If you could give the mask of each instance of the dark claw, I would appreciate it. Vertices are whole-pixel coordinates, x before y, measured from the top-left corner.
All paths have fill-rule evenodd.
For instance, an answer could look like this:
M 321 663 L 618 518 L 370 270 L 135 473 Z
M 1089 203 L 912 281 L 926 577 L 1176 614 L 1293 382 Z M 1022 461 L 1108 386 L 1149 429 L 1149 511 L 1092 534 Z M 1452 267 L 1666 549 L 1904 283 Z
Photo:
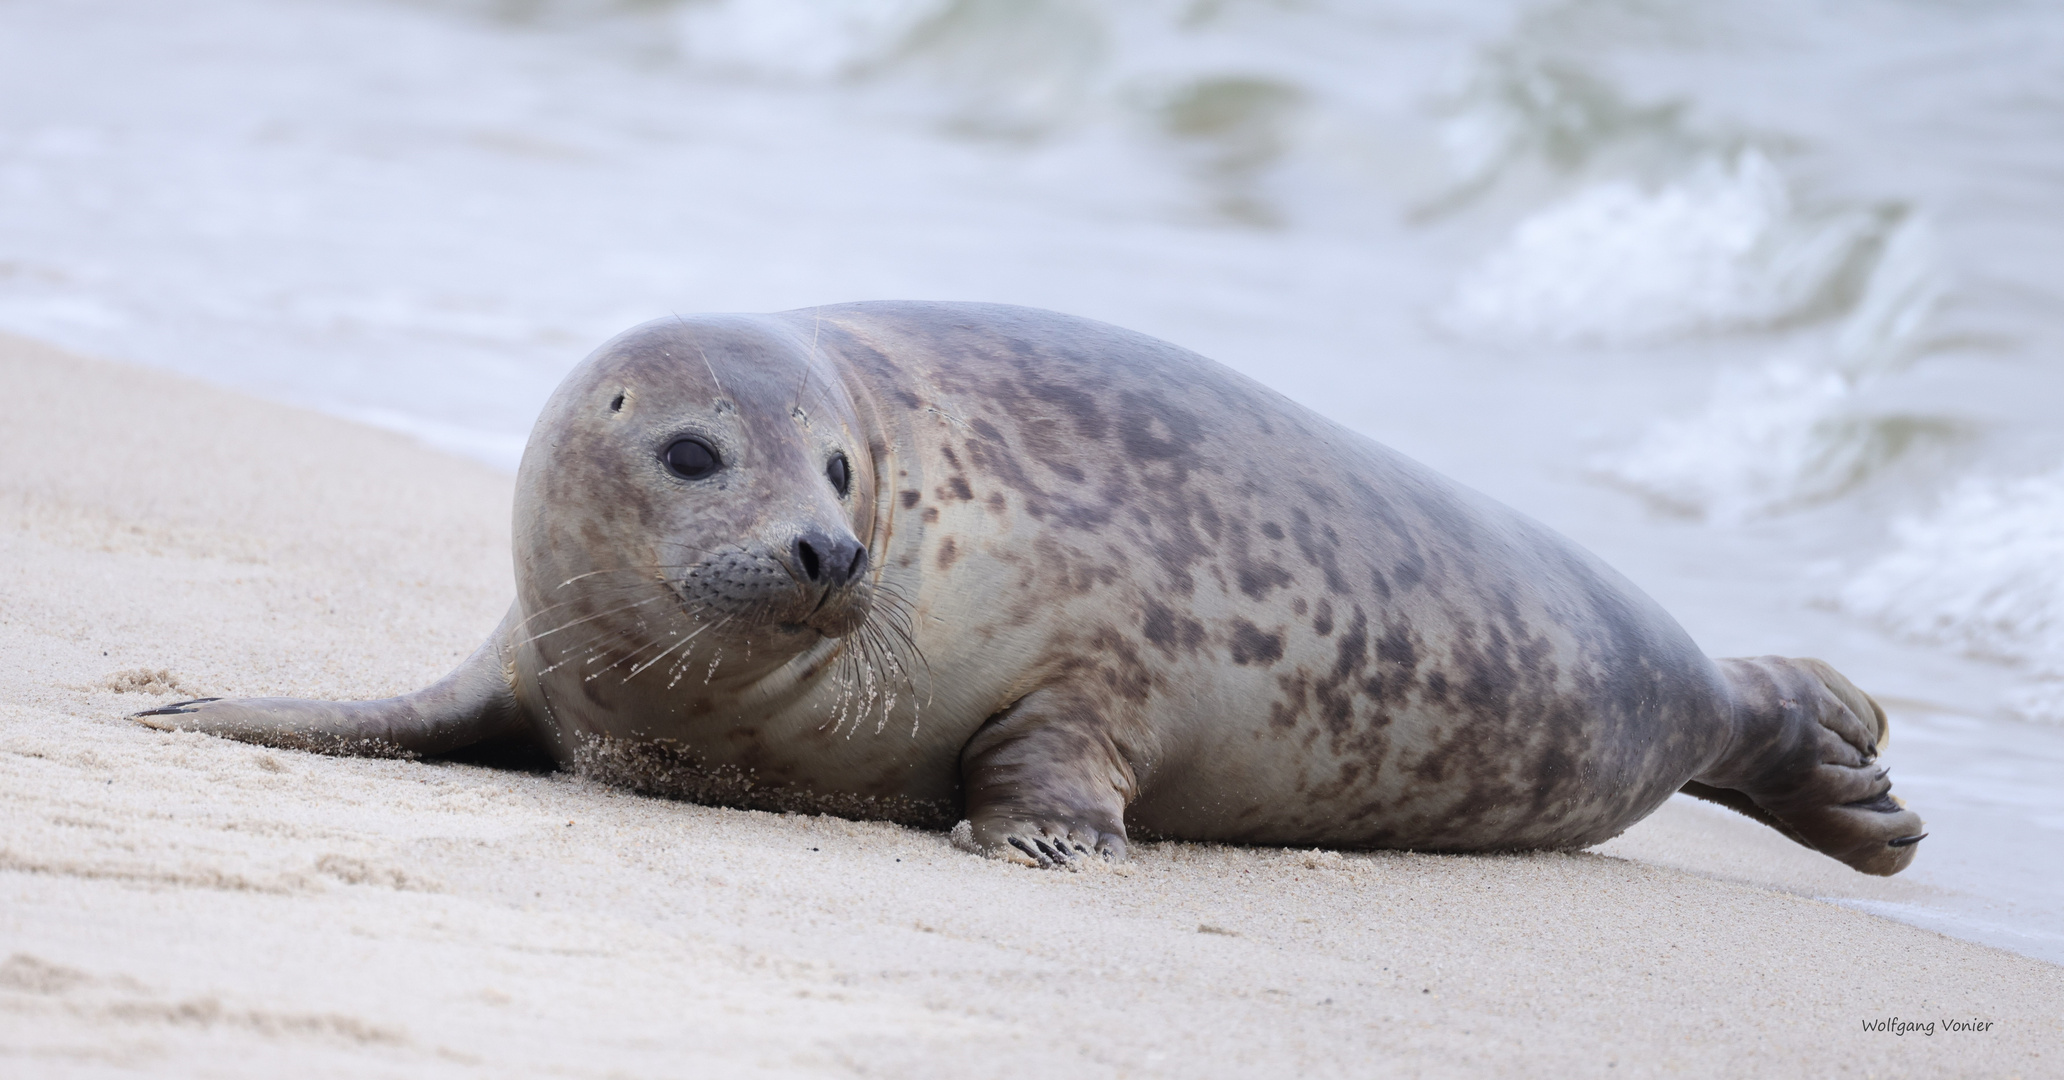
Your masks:
M 1896 838 L 1888 841 L 1888 846 L 1896 847 L 1905 847 L 1917 843 L 1929 835 L 1924 833 L 1919 835 Z
M 1069 861 L 1064 849 L 1057 841 L 1051 845 L 1044 839 L 1039 839 L 1034 841 L 1038 848 L 1056 863 L 1064 863 Z
M 218 701 L 223 699 L 210 697 L 177 702 L 151 709 L 145 710 L 130 714 L 130 718 L 158 715 L 171 715 L 190 714 L 198 710 L 187 707 Z
M 1089 854 L 1089 850 L 1078 842 L 1073 845 L 1077 852 L 1084 854 Z
M 1042 866 L 1051 865 L 1050 861 L 1037 850 L 1023 840 L 1017 837 L 1010 837 L 1009 843 L 1038 862 Z
M 1888 792 L 1867 800 L 1860 800 L 1845 805 L 1851 808 L 1883 813 L 1894 813 L 1903 808 L 1894 800 Z

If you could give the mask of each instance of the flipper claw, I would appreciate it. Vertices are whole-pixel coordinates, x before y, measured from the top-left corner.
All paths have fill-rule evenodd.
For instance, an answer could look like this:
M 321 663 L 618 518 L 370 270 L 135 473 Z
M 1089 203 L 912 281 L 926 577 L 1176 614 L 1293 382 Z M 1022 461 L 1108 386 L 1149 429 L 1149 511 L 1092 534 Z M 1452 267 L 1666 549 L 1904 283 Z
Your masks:
M 190 707 L 223 700 L 219 698 L 207 697 L 176 702 L 130 714 L 128 718 L 133 719 L 147 716 L 192 714 L 198 710 Z

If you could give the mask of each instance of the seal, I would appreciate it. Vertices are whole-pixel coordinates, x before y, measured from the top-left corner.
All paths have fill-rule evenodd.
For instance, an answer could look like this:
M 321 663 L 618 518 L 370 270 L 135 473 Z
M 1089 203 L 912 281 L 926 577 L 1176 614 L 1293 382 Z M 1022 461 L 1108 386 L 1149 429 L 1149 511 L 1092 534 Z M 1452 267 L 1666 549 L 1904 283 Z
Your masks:
M 1866 873 L 1893 874 L 1912 860 L 1922 822 L 1889 793 L 1884 711 L 1824 662 L 1772 657 L 1711 661 L 1651 599 L 1567 538 L 1215 363 L 1162 341 L 1085 319 L 1009 306 L 894 302 L 653 321 L 610 340 L 571 373 L 545 406 L 519 466 L 514 514 L 515 603 L 473 657 L 428 689 L 372 703 L 199 699 L 137 714 L 147 724 L 337 754 L 439 755 L 495 740 L 533 740 L 563 767 L 642 791 L 730 806 L 824 812 L 943 828 L 965 816 L 983 850 L 1042 867 L 1124 856 L 1128 837 L 1461 852 L 1585 848 L 1622 832 L 1680 789 L 1734 808 Z

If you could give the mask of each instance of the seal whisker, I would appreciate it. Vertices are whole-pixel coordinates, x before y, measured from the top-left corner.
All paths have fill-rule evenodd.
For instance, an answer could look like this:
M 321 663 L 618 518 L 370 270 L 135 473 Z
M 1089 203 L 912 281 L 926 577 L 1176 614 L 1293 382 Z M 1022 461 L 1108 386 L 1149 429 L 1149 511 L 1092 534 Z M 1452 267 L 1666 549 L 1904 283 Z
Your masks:
M 912 605 L 897 587 L 884 582 L 876 586 L 876 601 L 862 627 L 879 641 L 881 651 L 901 676 L 914 701 L 913 732 L 915 736 L 923 705 L 929 704 L 936 689 L 928 661 L 916 641 L 911 626 Z M 927 685 L 924 703 L 915 703 L 915 668 L 924 669 Z M 915 664 L 906 664 L 897 656 L 899 652 L 914 660 Z
M 589 681 L 632 660 L 652 648 L 659 647 L 663 642 L 655 637 L 648 636 L 637 646 L 617 656 L 602 668 L 585 677 L 584 681 Z M 638 619 L 636 629 L 644 632 L 649 629 L 643 619 Z
M 559 653 L 560 659 L 544 670 L 555 670 L 574 658 L 573 654 L 580 653 L 589 658 L 588 662 L 592 662 L 593 657 L 598 647 L 609 640 L 623 636 L 623 630 L 616 628 L 607 628 L 578 643 L 562 648 Z M 697 611 L 685 612 L 700 621 Z
M 591 570 L 573 576 L 559 583 L 553 590 L 554 592 L 590 578 L 610 574 L 632 573 L 649 574 L 659 571 L 691 569 L 704 564 L 700 563 L 649 563 Z M 675 544 L 682 547 L 712 555 L 721 553 L 682 544 Z
M 724 393 L 720 380 L 704 349 L 698 341 L 696 347 L 698 354 L 711 376 L 713 384 L 720 396 Z M 677 313 L 676 318 L 680 318 Z
M 688 669 L 689 654 L 684 652 L 678 660 L 671 671 L 671 677 L 665 689 L 671 690 L 677 685 Z M 699 629 L 688 636 L 691 639 L 707 630 L 712 630 L 720 627 L 731 620 L 731 615 L 726 617 Z
M 665 598 L 663 597 L 651 597 L 605 611 L 591 614 L 564 623 L 542 632 L 526 637 L 515 643 L 519 645 L 534 643 L 544 638 L 579 625 L 641 607 Z
M 665 651 L 640 665 L 634 666 L 624 681 L 626 682 L 652 667 L 664 658 L 702 634 L 723 625 L 730 620 L 728 616 L 724 619 L 698 628 L 681 637 Z

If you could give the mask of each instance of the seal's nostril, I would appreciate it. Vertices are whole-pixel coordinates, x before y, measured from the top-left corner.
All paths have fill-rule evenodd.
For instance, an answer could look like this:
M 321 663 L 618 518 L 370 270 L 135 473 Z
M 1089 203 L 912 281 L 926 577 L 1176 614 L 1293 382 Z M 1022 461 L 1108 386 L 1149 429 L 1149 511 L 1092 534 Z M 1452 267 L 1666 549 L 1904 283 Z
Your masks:
M 827 559 L 829 575 L 835 585 L 843 586 L 859 576 L 864 571 L 866 563 L 866 549 L 852 538 L 841 538 L 833 542 Z
M 845 586 L 864 572 L 867 566 L 867 552 L 863 545 L 849 535 L 835 538 L 819 531 L 811 531 L 797 538 L 792 547 L 793 564 L 810 586 L 827 585 L 833 588 Z
M 795 551 L 798 562 L 806 577 L 814 583 L 822 578 L 822 560 L 815 546 L 807 539 L 797 539 L 795 546 Z

